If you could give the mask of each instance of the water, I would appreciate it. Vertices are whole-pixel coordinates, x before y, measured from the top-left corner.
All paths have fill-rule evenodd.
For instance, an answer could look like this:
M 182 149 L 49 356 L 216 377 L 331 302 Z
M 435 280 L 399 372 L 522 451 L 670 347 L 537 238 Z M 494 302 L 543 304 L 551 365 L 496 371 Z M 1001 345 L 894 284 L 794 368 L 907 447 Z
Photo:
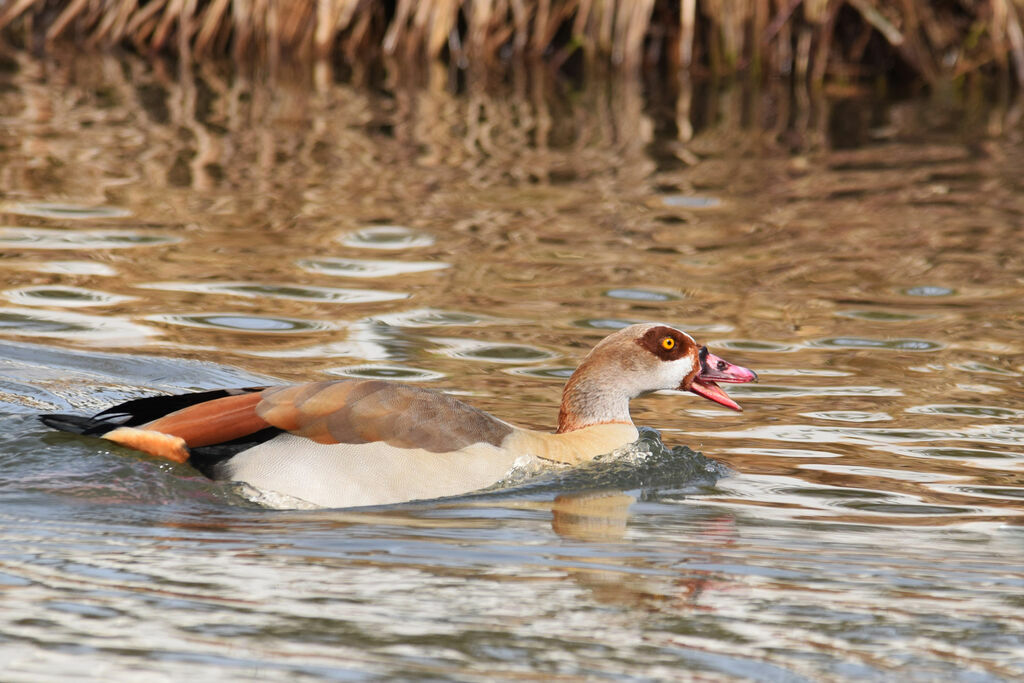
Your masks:
M 538 76 L 452 93 L 444 70 L 427 69 L 418 85 L 342 83 L 325 72 L 267 82 L 203 67 L 77 57 L 41 62 L 15 57 L 0 88 L 0 441 L 0 655 L 4 680 L 428 678 L 483 680 L 529 677 L 751 680 L 1010 680 L 1024 677 L 1024 351 L 1022 345 L 1024 146 L 1016 105 L 911 101 L 874 104 L 862 97 L 789 102 L 787 94 L 641 89 L 640 84 L 592 84 L 578 91 Z M 746 411 L 736 414 L 690 395 L 656 395 L 634 401 L 634 420 L 649 427 L 638 451 L 464 498 L 364 510 L 272 510 L 256 505 L 230 484 L 211 483 L 187 468 L 41 428 L 33 416 L 44 411 L 93 411 L 147 393 L 344 376 L 392 377 L 454 392 L 471 403 L 524 426 L 551 428 L 562 382 L 588 347 L 611 330 L 644 319 L 677 323 L 726 359 L 758 370 L 761 383 L 728 388 Z

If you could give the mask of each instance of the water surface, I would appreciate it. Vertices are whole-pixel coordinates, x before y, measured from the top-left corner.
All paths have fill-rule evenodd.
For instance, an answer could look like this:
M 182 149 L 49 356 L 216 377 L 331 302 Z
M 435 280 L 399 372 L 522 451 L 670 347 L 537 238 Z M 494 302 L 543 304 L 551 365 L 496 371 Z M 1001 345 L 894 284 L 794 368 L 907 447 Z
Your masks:
M 80 57 L 46 62 L 14 60 L 0 91 L 0 297 L 0 535 L 1 645 L 6 677 L 15 680 L 200 676 L 204 679 L 443 678 L 475 680 L 529 677 L 750 680 L 1011 680 L 1024 676 L 1024 314 L 1024 254 L 1019 246 L 1024 205 L 1024 150 L 1017 108 L 936 101 L 878 103 L 856 96 L 789 109 L 787 96 L 649 88 L 617 82 L 580 88 L 535 77 L 455 92 L 442 68 L 411 87 L 394 78 L 369 88 L 326 75 L 265 81 L 215 69 Z M 736 414 L 690 395 L 659 394 L 634 401 L 634 420 L 654 430 L 626 457 L 464 498 L 358 511 L 272 511 L 190 469 L 43 429 L 33 416 L 43 410 L 93 411 L 149 393 L 344 376 L 390 377 L 448 391 L 519 425 L 551 428 L 563 380 L 590 346 L 614 328 L 649 319 L 678 324 L 726 359 L 758 370 L 762 382 L 728 389 L 746 410 Z

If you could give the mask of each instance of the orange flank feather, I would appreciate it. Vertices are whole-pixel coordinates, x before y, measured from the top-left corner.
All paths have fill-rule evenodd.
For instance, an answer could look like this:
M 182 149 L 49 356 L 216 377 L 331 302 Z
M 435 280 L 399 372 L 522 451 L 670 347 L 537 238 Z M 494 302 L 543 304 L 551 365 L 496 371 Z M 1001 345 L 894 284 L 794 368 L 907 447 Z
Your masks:
M 222 443 L 248 435 L 269 427 L 269 423 L 256 414 L 255 407 L 262 399 L 262 392 L 254 392 L 220 398 L 196 404 L 170 414 L 144 425 L 140 429 L 180 437 L 188 447 L 193 448 Z
M 130 448 L 179 463 L 184 463 L 188 461 L 190 454 L 183 438 L 155 431 L 128 427 L 120 427 L 103 435 L 103 438 Z

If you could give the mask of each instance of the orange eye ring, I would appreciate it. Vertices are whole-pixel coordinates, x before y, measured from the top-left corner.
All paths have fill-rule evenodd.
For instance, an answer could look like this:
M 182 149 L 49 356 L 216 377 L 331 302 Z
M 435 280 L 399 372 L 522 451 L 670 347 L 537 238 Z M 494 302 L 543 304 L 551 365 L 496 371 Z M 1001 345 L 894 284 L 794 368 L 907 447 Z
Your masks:
M 666 337 L 661 340 L 661 347 L 666 350 L 672 350 L 676 344 L 675 340 L 671 337 Z

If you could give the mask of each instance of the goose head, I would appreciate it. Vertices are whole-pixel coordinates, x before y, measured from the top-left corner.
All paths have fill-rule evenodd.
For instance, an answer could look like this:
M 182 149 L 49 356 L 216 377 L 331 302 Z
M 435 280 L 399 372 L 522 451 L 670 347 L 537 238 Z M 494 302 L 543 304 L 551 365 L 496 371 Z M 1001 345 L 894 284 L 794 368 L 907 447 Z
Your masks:
M 559 419 L 559 432 L 571 431 L 594 424 L 621 422 L 631 423 L 628 405 L 630 399 L 648 393 L 661 390 L 687 391 L 739 412 L 742 408 L 719 387 L 717 383 L 745 383 L 757 380 L 757 375 L 751 370 L 728 362 L 711 353 L 706 346 L 699 345 L 689 334 L 671 326 L 658 323 L 647 323 L 626 327 L 610 335 L 597 344 L 583 360 L 568 381 L 564 390 Z

